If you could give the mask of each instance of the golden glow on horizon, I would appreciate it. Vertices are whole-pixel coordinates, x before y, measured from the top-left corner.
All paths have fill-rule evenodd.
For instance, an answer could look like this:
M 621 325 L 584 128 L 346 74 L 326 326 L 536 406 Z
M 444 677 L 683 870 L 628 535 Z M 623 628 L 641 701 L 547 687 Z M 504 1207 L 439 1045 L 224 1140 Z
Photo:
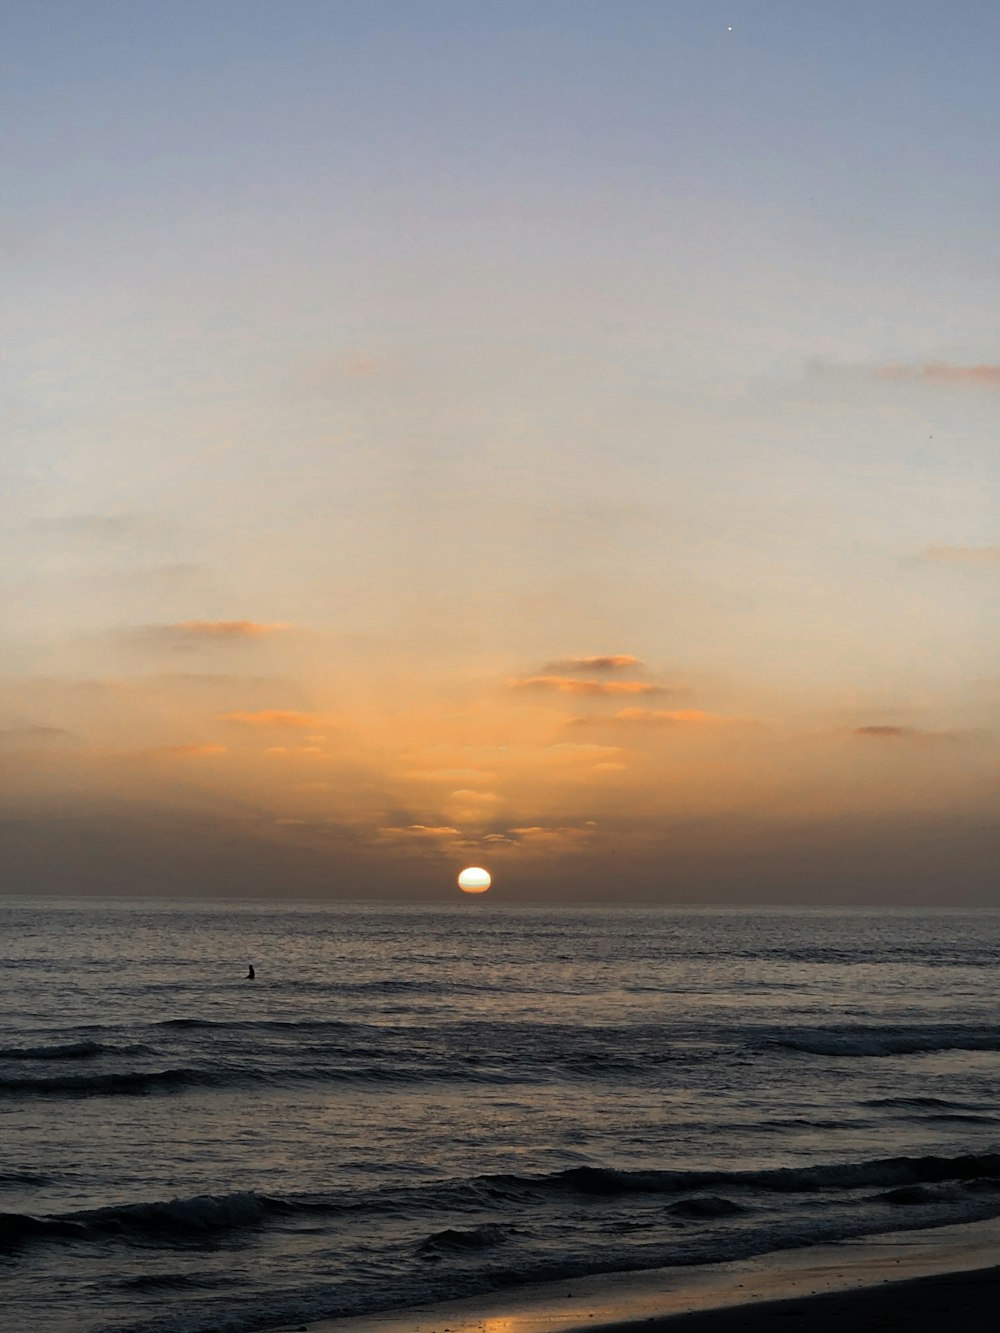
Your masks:
M 457 883 L 464 893 L 478 894 L 485 892 L 490 888 L 492 881 L 489 872 L 480 867 L 468 867 L 459 874 Z

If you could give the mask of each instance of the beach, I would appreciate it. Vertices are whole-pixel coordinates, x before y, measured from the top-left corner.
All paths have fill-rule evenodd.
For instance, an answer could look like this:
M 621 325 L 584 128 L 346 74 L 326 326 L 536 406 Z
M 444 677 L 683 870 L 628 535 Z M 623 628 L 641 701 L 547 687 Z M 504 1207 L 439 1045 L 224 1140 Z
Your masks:
M 896 1330 L 921 1333 L 948 1327 L 968 1333 L 995 1329 L 1000 1295 L 1000 1225 L 999 1221 L 972 1226 L 956 1226 L 881 1236 L 695 1268 L 592 1276 L 576 1282 L 539 1284 L 532 1289 L 353 1319 L 341 1319 L 289 1326 L 280 1333 L 466 1333 L 671 1333 L 771 1333 L 774 1329 L 820 1333 L 892 1333 Z

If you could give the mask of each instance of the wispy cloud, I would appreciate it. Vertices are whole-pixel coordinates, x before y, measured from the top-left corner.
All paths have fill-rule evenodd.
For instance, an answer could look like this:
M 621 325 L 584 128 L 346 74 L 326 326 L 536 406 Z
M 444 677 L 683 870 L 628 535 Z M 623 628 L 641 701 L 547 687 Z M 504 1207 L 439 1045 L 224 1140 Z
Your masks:
M 609 673 L 639 667 L 641 664 L 637 658 L 630 654 L 611 654 L 594 656 L 572 657 L 561 659 L 548 663 L 542 670 L 547 674 L 552 673 L 559 676 L 569 673 L 578 673 L 585 674 L 590 672 Z
M 920 365 L 892 364 L 878 367 L 875 373 L 880 379 L 916 381 L 928 384 L 995 389 L 1000 389 L 1000 364 L 959 365 L 950 363 L 939 362 Z
M 227 621 L 212 621 L 194 620 L 179 623 L 170 627 L 175 631 L 192 637 L 210 639 L 257 638 L 284 631 L 290 628 L 287 622 L 262 623 L 247 620 Z
M 550 692 L 589 696 L 641 696 L 660 695 L 675 692 L 668 687 L 642 681 L 600 680 L 581 678 L 569 675 L 544 674 L 535 676 L 513 678 L 508 681 L 508 688 L 515 690 Z
M 323 715 L 295 710 L 265 709 L 254 711 L 235 711 L 221 715 L 223 720 L 254 728 L 288 730 L 314 730 L 329 725 L 329 719 Z
M 422 783 L 444 783 L 454 786 L 455 782 L 486 781 L 496 778 L 496 772 L 470 768 L 451 768 L 431 769 L 426 768 L 402 770 L 400 775 L 404 780 Z
M 385 369 L 383 363 L 374 357 L 363 352 L 356 352 L 340 356 L 315 358 L 304 364 L 292 375 L 291 384 L 295 391 L 309 393 L 327 393 L 347 381 L 363 381 L 378 375 Z
M 28 529 L 46 535 L 68 537 L 90 541 L 105 542 L 132 541 L 140 537 L 163 534 L 169 527 L 164 517 L 140 513 L 103 514 L 99 513 L 72 513 L 61 515 L 35 518 L 27 525 Z
M 31 745 L 69 738 L 73 734 L 66 729 L 56 726 L 36 724 L 27 724 L 12 727 L 0 728 L 0 744 L 26 744 Z
M 133 632 L 133 638 L 153 645 L 169 647 L 192 648 L 215 643 L 262 639 L 292 628 L 287 622 L 259 622 L 248 620 L 217 621 L 201 620 L 192 620 L 166 624 L 144 626 Z
M 940 544 L 928 547 L 923 553 L 930 559 L 943 562 L 983 565 L 1000 564 L 1000 545 L 988 546 L 956 546 Z
M 450 795 L 443 803 L 443 814 L 460 824 L 478 824 L 493 814 L 501 799 L 496 792 L 464 788 L 452 791 Z
M 931 731 L 909 726 L 890 724 L 869 724 L 856 727 L 850 729 L 850 734 L 862 738 L 890 741 L 945 741 L 958 740 L 973 733 L 953 731 Z
M 596 821 L 589 820 L 582 824 L 574 825 L 530 825 L 514 827 L 507 830 L 506 836 L 509 841 L 530 851 L 547 852 L 568 852 L 581 847 L 593 838 L 597 826 Z
M 650 727 L 697 726 L 744 723 L 748 719 L 731 717 L 696 709 L 670 710 L 649 709 L 640 707 L 627 707 L 619 710 L 609 718 L 596 718 L 582 717 L 572 719 L 571 725 L 584 726 L 615 724 Z

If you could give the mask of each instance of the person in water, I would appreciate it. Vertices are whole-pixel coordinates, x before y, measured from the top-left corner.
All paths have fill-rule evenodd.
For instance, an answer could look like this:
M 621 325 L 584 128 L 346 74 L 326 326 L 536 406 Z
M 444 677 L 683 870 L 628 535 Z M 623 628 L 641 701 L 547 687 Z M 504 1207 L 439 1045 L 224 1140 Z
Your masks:
M 252 964 L 250 963 L 248 973 L 245 979 L 255 979 L 255 970 Z

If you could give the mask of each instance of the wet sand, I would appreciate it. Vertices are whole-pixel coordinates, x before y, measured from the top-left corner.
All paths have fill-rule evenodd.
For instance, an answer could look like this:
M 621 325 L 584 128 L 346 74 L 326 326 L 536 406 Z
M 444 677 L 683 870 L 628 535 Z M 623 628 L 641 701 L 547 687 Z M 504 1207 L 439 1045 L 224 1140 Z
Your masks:
M 592 1276 L 418 1308 L 354 1318 L 303 1322 L 285 1328 L 319 1333 L 783 1333 L 896 1333 L 937 1333 L 948 1328 L 960 1333 L 994 1333 L 1000 1322 L 1000 1218 L 978 1224 L 895 1233 L 704 1267 Z
M 844 1292 L 684 1315 L 624 1324 L 599 1326 L 599 1333 L 625 1330 L 668 1333 L 781 1333 L 880 1333 L 943 1333 L 944 1329 L 961 1333 L 990 1333 L 1000 1325 L 1000 1267 L 966 1273 L 948 1274 Z

